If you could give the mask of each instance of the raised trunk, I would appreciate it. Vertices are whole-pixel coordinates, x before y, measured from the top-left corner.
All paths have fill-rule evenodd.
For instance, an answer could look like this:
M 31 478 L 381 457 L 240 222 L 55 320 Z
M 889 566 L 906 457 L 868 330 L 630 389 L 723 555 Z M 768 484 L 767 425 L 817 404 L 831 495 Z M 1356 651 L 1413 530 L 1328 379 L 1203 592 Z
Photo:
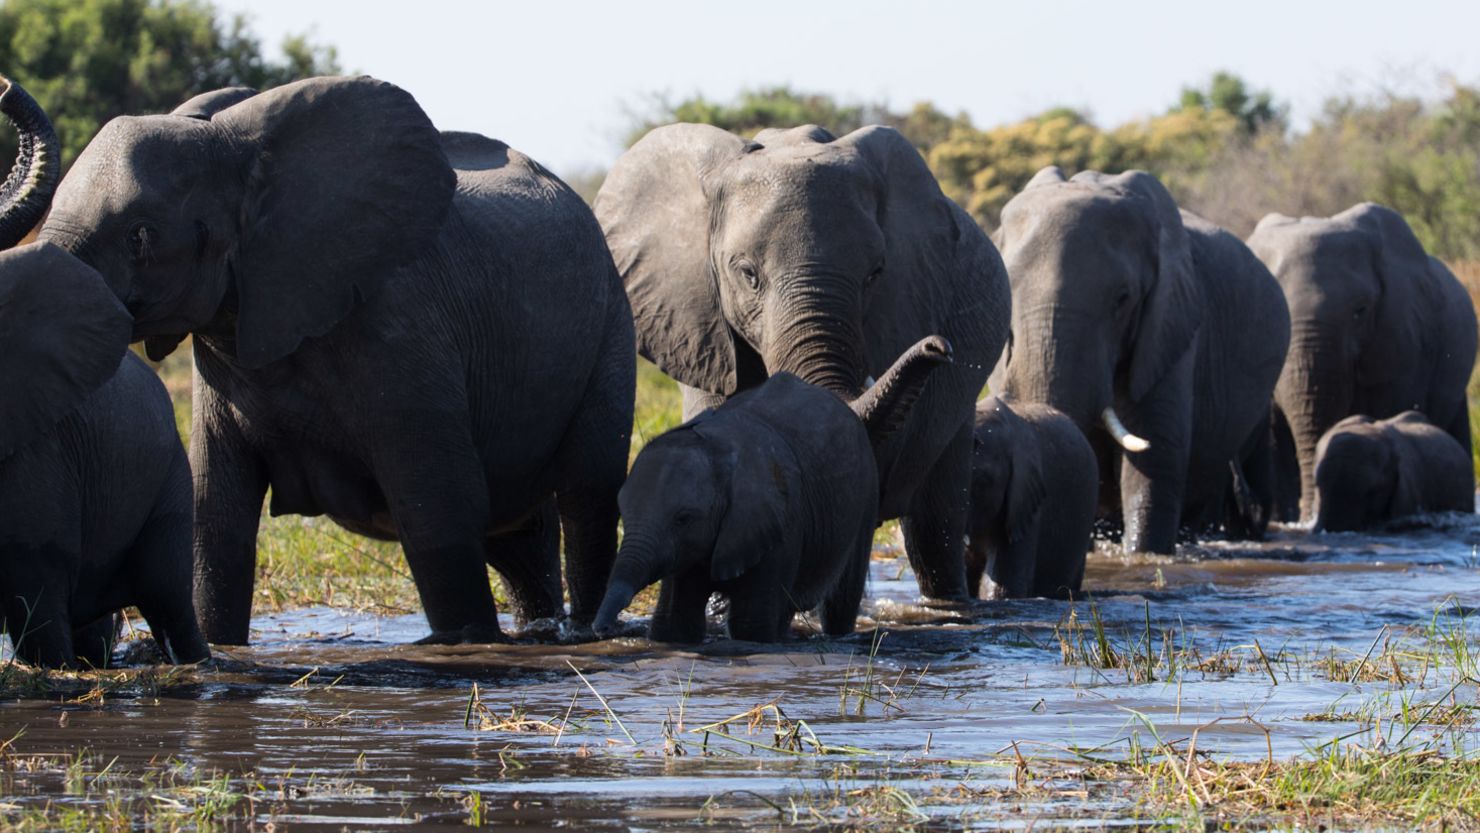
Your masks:
M 606 637 L 615 632 L 619 614 L 629 605 L 636 594 L 649 585 L 674 573 L 672 558 L 660 555 L 660 547 L 653 538 L 635 531 L 624 537 L 606 591 L 592 627 L 598 636 Z
M 947 340 L 939 336 L 929 336 L 917 343 L 896 360 L 884 376 L 852 403 L 853 410 L 864 423 L 873 444 L 877 446 L 903 425 L 932 371 L 939 366 L 952 362 L 951 346 Z
M 60 143 L 46 114 L 33 98 L 18 84 L 0 75 L 0 82 L 6 86 L 0 94 L 0 111 L 18 130 L 18 154 L 7 178 L 0 188 L 0 249 L 14 247 L 43 219 L 59 181 L 61 168 Z
M 1294 339 L 1286 366 L 1276 388 L 1276 399 L 1288 422 L 1297 453 L 1301 476 L 1300 512 L 1302 521 L 1312 520 L 1315 512 L 1315 462 L 1316 448 L 1322 435 L 1334 424 L 1352 413 L 1352 371 L 1345 366 L 1343 351 L 1329 339 L 1313 335 L 1304 335 Z

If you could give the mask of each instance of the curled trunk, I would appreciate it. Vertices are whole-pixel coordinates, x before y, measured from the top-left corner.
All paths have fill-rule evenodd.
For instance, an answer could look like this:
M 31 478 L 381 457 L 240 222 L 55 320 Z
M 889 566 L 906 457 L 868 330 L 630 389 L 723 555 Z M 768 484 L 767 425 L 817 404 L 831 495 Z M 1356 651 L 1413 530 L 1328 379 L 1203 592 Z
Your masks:
M 19 84 L 0 76 L 4 89 L 0 94 L 0 110 L 18 131 L 18 153 L 14 164 L 0 191 L 0 249 L 9 248 L 19 243 L 44 217 L 59 180 L 61 167 L 60 143 L 48 118 L 40 106 Z
M 877 446 L 902 426 L 908 417 L 912 406 L 919 397 L 930 374 L 936 367 L 952 362 L 952 351 L 949 342 L 940 336 L 929 336 L 913 346 L 894 363 L 881 379 L 852 403 L 853 410 L 864 423 L 873 444 Z

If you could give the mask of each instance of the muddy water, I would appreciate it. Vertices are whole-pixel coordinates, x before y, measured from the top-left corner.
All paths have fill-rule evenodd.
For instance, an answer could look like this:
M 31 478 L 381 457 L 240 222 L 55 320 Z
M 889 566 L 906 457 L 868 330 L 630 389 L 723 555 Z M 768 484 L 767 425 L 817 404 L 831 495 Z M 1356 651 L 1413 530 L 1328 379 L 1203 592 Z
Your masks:
M 940 610 L 915 604 L 915 583 L 898 552 L 879 551 L 861 633 L 837 642 L 803 637 L 778 649 L 717 640 L 696 651 L 669 651 L 634 637 L 589 645 L 519 645 L 483 648 L 422 648 L 405 644 L 426 633 L 420 616 L 385 618 L 316 608 L 260 619 L 252 648 L 220 650 L 219 667 L 183 684 L 78 703 L 56 696 L 0 704 L 0 732 L 20 755 L 88 751 L 119 770 L 147 770 L 169 759 L 195 773 L 227 772 L 257 786 L 249 816 L 280 829 L 392 829 L 407 825 L 463 830 L 470 818 L 498 828 L 572 822 L 595 830 L 710 825 L 740 826 L 905 810 L 858 806 L 882 787 L 899 788 L 920 813 L 944 820 L 983 816 L 1006 824 L 1029 818 L 1122 823 L 1137 815 L 1132 798 L 1112 792 L 1060 793 L 1029 800 L 993 791 L 1012 783 L 1012 755 L 1072 760 L 1125 757 L 1136 747 L 1197 736 L 1198 748 L 1234 759 L 1305 754 L 1325 743 L 1465 743 L 1475 730 L 1391 726 L 1402 698 L 1431 702 L 1450 689 L 1457 673 L 1420 633 L 1437 621 L 1477 645 L 1466 605 L 1480 603 L 1480 520 L 1451 516 L 1383 535 L 1317 535 L 1281 528 L 1263 545 L 1204 544 L 1171 558 L 1093 555 L 1086 580 L 1091 604 L 1029 601 Z M 101 801 L 100 796 L 66 796 L 59 775 L 12 778 L 0 805 Z M 1097 643 L 1096 618 L 1122 661 L 1097 668 L 1064 655 Z M 1399 677 L 1348 679 L 1356 660 L 1400 654 Z M 766 704 L 753 732 L 742 719 L 722 728 L 711 725 Z M 1473 703 L 1473 686 L 1451 694 Z

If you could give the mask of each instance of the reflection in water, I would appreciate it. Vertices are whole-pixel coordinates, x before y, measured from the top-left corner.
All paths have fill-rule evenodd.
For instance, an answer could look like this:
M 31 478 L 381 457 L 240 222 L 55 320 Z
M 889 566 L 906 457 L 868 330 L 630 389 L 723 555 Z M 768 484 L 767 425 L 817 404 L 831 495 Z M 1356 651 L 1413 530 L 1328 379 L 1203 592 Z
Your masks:
M 691 825 L 697 816 L 743 825 L 777 816 L 767 803 L 845 793 L 844 786 L 892 781 L 928 770 L 948 784 L 1005 784 L 1011 775 L 1004 767 L 972 767 L 1005 751 L 1060 756 L 1075 748 L 1114 758 L 1149 722 L 1164 739 L 1199 733 L 1199 748 L 1238 759 L 1294 755 L 1337 737 L 1370 729 L 1355 713 L 1414 684 L 1358 662 L 1377 642 L 1430 626 L 1439 610 L 1452 623 L 1480 596 L 1480 522 L 1457 515 L 1387 535 L 1316 535 L 1284 528 L 1263 545 L 1206 544 L 1173 557 L 1094 555 L 1085 582 L 1095 604 L 1040 601 L 995 602 L 944 611 L 915 603 L 915 580 L 893 553 L 879 553 L 861 632 L 848 639 L 759 646 L 717 640 L 697 650 L 668 650 L 633 638 L 594 644 L 435 648 L 408 645 L 426 630 L 421 616 L 381 618 L 322 608 L 260 619 L 253 648 L 220 650 L 220 667 L 188 685 L 80 704 L 40 698 L 0 705 L 0 730 L 20 755 L 89 749 L 119 769 L 143 769 L 169 758 L 200 772 L 253 773 L 274 798 L 254 811 L 293 829 L 387 829 L 411 823 L 462 830 L 471 813 L 493 826 L 579 820 L 585 827 Z M 39 802 L 58 797 L 60 781 L 39 777 L 7 783 L 3 802 Z M 1103 668 L 1077 663 L 1100 647 L 1096 622 L 1122 663 Z M 713 725 L 767 703 L 750 735 L 745 721 Z M 928 809 L 933 782 L 910 783 Z M 1050 806 L 1040 812 L 1095 812 Z

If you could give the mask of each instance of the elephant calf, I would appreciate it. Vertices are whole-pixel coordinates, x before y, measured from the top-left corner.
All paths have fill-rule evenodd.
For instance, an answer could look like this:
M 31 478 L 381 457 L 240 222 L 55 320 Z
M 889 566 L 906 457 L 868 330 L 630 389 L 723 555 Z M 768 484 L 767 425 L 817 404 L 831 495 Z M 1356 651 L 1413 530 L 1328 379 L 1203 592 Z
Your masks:
M 783 372 L 651 442 L 639 455 L 619 498 L 626 532 L 595 627 L 599 635 L 611 635 L 618 616 L 639 590 L 661 578 L 663 582 L 649 637 L 657 641 L 698 643 L 705 637 L 707 600 L 716 591 L 730 597 L 729 631 L 733 638 L 761 642 L 778 642 L 788 634 L 793 613 L 819 607 L 823 630 L 832 635 L 851 633 L 864 590 L 873 532 L 879 520 L 879 479 L 874 449 L 904 422 L 932 369 L 951 360 L 949 343 L 935 335 L 921 341 L 897 360 L 882 379 L 849 406 L 830 391 Z
M 992 395 L 976 406 L 971 507 L 970 540 L 966 552 L 968 587 L 980 598 L 983 573 L 989 581 L 988 596 L 996 598 L 1067 597 L 1080 591 L 1097 503 L 1098 468 L 1092 447 L 1073 421 L 1055 408 L 1038 403 L 1010 402 Z
M 1317 530 L 1358 531 L 1398 517 L 1434 511 L 1474 512 L 1475 499 L 1472 463 L 1469 453 L 1453 436 L 1431 423 L 1423 413 L 1411 410 L 1381 421 L 1362 415 L 1350 416 L 1338 422 L 1320 438 L 1316 452 Z
M 137 604 L 165 656 L 176 663 L 206 660 L 210 652 L 198 629 L 191 597 L 191 476 L 166 390 L 148 366 L 127 350 L 132 320 L 97 273 L 56 246 L 42 242 L 0 253 L 0 381 L 6 396 L 0 403 L 0 612 L 17 654 L 32 663 L 49 666 L 104 665 L 111 650 L 116 610 Z

